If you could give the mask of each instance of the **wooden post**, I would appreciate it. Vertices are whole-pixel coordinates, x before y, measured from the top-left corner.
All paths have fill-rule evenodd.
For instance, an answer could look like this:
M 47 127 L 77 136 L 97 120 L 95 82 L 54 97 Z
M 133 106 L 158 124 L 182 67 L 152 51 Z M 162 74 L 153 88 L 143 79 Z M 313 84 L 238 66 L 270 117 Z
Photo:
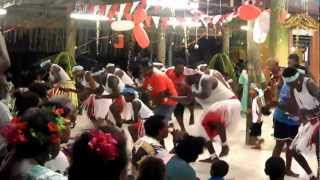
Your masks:
M 157 34 L 158 44 L 157 51 L 158 49 L 157 54 L 157 60 L 162 63 L 165 64 L 166 62 L 165 63 L 166 55 L 166 40 L 165 29 L 163 27 L 159 26 Z
M 285 0 L 271 0 L 270 5 L 271 9 L 272 9 L 270 26 L 270 30 L 269 37 L 270 37 L 269 41 L 270 57 L 276 58 L 279 62 L 280 67 L 281 66 L 286 66 L 288 62 L 287 59 L 288 59 L 289 49 L 289 36 L 288 29 L 285 28 L 279 23 L 278 18 L 279 14 L 280 14 L 282 9 L 284 9 L 284 6 L 286 2 Z
M 224 26 L 223 33 L 223 52 L 229 55 L 230 43 L 230 33 L 229 28 L 228 26 Z
M 254 21 L 249 21 L 247 25 L 248 26 L 247 37 L 247 49 L 248 69 L 248 76 L 249 80 L 248 85 L 250 90 L 250 84 L 253 83 L 259 83 L 259 77 L 261 72 L 260 53 L 260 48 L 259 44 L 258 44 L 253 41 L 253 29 Z M 251 104 L 251 99 L 248 94 L 248 108 L 246 122 L 246 144 L 249 145 L 253 143 L 254 142 L 251 138 L 249 133 L 251 124 L 252 123 Z
M 67 29 L 66 34 L 67 32 L 66 45 L 66 51 L 69 52 L 70 55 L 74 58 L 75 58 L 75 54 L 76 40 L 77 31 L 76 24 L 75 20 L 71 19 L 68 19 L 67 24 Z

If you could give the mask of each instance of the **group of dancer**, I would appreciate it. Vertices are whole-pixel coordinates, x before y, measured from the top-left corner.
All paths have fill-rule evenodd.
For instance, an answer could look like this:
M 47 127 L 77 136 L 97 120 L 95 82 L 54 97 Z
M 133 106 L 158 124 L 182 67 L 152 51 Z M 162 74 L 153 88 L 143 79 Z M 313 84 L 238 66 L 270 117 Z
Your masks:
M 53 103 L 51 97 L 62 96 L 68 97 L 70 101 L 68 105 L 78 109 L 82 108 L 84 113 L 97 129 L 104 127 L 109 127 L 129 132 L 131 138 L 134 143 L 132 153 L 132 163 L 134 167 L 139 168 L 146 157 L 155 156 L 160 158 L 168 165 L 177 159 L 165 147 L 164 139 L 168 136 L 169 128 L 172 134 L 177 152 L 180 142 L 191 137 L 200 137 L 210 153 L 210 157 L 202 161 L 207 162 L 213 162 L 229 154 L 228 132 L 234 131 L 241 119 L 241 103 L 224 76 L 218 71 L 210 69 L 207 65 L 203 64 L 194 69 L 186 66 L 184 59 L 176 57 L 174 66 L 166 69 L 157 69 L 149 58 L 140 58 L 139 63 L 139 76 L 135 77 L 114 65 L 109 63 L 100 71 L 92 72 L 79 65 L 72 67 L 72 74 L 68 74 L 61 66 L 47 61 L 41 64 L 41 68 L 47 69 L 49 83 L 51 88 L 44 97 L 42 104 Z M 286 147 L 286 175 L 298 177 L 291 169 L 291 163 L 293 156 L 304 169 L 312 180 L 318 179 L 301 153 L 315 142 L 318 161 L 319 160 L 320 92 L 319 86 L 308 76 L 308 72 L 300 66 L 296 55 L 289 55 L 289 67 L 281 71 L 277 63 L 270 63 L 270 70 L 274 76 L 276 89 L 279 89 L 277 105 L 274 114 L 274 135 L 276 139 L 276 143 L 273 153 L 273 157 L 279 157 L 284 147 Z M 251 128 L 251 134 L 261 135 L 262 113 L 261 107 L 265 105 L 264 98 L 259 95 L 260 92 L 255 85 L 253 94 L 252 113 L 255 127 Z M 212 143 L 218 138 L 221 145 L 221 152 L 217 153 Z M 35 109 L 30 111 L 26 118 L 41 114 L 43 110 Z M 194 114 L 194 109 L 197 103 L 202 111 L 202 115 L 197 118 Z M 184 112 L 186 108 L 190 111 L 189 125 L 185 124 Z M 81 137 L 86 140 L 87 136 L 102 137 L 100 130 L 91 135 L 85 134 Z M 192 163 L 203 150 L 198 150 L 194 159 L 187 160 Z M 179 128 L 173 126 L 173 114 L 178 123 Z M 71 123 L 76 123 L 75 115 L 70 115 Z M 201 145 L 202 141 L 193 138 L 193 141 Z M 0 59 L 5 59 L 6 54 L 0 53 L 5 57 Z M 0 75 L 4 74 L 0 68 Z M 61 116 L 57 112 L 55 116 Z

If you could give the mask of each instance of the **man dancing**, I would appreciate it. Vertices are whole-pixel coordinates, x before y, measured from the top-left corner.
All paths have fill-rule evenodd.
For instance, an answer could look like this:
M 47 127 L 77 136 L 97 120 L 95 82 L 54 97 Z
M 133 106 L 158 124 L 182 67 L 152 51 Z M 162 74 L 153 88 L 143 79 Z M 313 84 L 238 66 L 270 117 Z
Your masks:
M 192 135 L 205 137 L 207 141 L 207 147 L 211 156 L 211 157 L 203 161 L 206 162 L 210 162 L 214 159 L 218 157 L 215 152 L 212 141 L 216 136 L 220 137 L 222 144 L 222 150 L 219 156 L 221 157 L 228 155 L 229 151 L 229 147 L 227 141 L 227 128 L 231 131 L 232 127 L 236 127 L 236 122 L 239 122 L 241 116 L 240 115 L 241 106 L 240 102 L 231 90 L 226 87 L 218 80 L 211 75 L 203 74 L 204 75 L 194 72 L 187 75 L 187 82 L 192 88 L 192 97 L 201 105 L 204 110 L 202 117 L 198 123 L 196 123 L 193 129 Z M 176 97 L 182 101 L 186 101 L 189 97 Z
M 291 147 L 293 150 L 293 156 L 302 167 L 306 171 L 310 178 L 310 180 L 315 180 L 319 178 L 319 167 L 318 170 L 318 178 L 313 174 L 311 169 L 307 162 L 301 153 L 303 151 L 309 146 L 316 143 L 316 152 L 318 160 L 318 168 L 319 166 L 319 143 L 320 139 L 319 135 L 320 119 L 320 89 L 312 79 L 303 76 L 297 69 L 288 67 L 283 72 L 283 76 L 284 80 L 290 87 L 292 93 L 299 107 L 299 113 L 303 124 L 304 124 L 293 141 Z
M 176 89 L 179 96 L 186 96 L 188 92 L 189 89 L 187 85 L 185 80 L 186 76 L 184 75 L 184 71 L 190 69 L 185 67 L 185 64 L 184 59 L 180 58 L 176 58 L 174 67 L 169 67 L 166 71 L 166 75 L 171 79 L 174 84 Z M 183 120 L 185 105 L 181 103 L 178 103 L 175 108 L 174 113 L 175 116 L 177 120 L 182 131 L 186 131 Z M 191 103 L 187 105 L 189 109 L 190 113 L 190 117 L 189 124 L 194 124 L 194 105 L 195 104 Z

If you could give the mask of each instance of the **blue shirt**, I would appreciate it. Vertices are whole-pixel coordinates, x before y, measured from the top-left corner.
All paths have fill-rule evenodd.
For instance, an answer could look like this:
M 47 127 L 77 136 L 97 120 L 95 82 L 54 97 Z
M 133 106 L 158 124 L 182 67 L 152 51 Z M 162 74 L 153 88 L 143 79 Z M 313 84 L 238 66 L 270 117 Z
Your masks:
M 300 124 L 299 122 L 299 118 L 296 116 L 291 116 L 285 113 L 277 107 L 275 110 L 274 115 L 273 115 L 275 120 L 282 123 L 293 126 L 296 126 Z M 284 84 L 281 88 L 279 95 L 279 103 L 282 103 L 288 100 L 289 100 L 290 96 L 290 87 L 286 84 Z
M 167 180 L 197 180 L 196 174 L 193 168 L 185 161 L 181 159 L 176 155 L 169 160 L 169 161 L 166 166 L 166 174 Z

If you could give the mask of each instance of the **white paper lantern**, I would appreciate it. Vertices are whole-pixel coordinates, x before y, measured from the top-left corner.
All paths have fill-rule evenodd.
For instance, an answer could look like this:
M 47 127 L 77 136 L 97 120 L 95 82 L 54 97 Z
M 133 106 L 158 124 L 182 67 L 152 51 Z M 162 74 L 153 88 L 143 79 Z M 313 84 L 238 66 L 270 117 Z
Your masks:
M 111 27 L 112 30 L 115 31 L 128 31 L 133 29 L 134 27 L 134 23 L 132 21 L 126 20 L 118 20 L 120 21 L 116 21 L 112 22 Z
M 256 19 L 254 23 L 253 34 L 253 38 L 254 42 L 258 43 L 262 43 L 265 42 L 266 39 L 270 29 L 270 12 L 267 11 L 263 11 Z

